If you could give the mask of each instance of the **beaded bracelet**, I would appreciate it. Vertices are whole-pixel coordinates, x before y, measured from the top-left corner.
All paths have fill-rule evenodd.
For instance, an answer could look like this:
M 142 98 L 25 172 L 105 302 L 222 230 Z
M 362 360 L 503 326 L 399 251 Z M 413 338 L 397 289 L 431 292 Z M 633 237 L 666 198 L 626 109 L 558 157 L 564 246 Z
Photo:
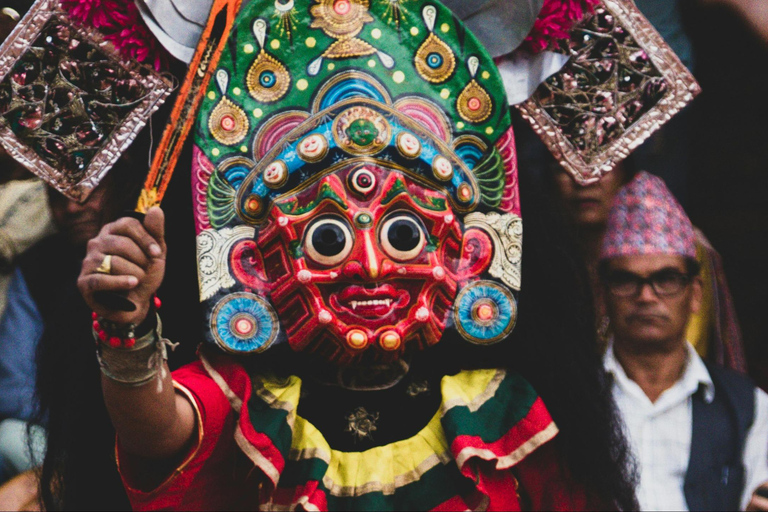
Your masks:
M 162 379 L 166 373 L 164 363 L 167 358 L 167 345 L 174 349 L 176 345 L 162 337 L 162 323 L 158 314 L 154 310 L 139 327 L 152 324 L 148 332 L 139 338 L 134 337 L 138 326 L 131 324 L 116 324 L 95 316 L 93 327 L 94 338 L 97 343 L 97 357 L 102 373 L 111 380 L 127 386 L 141 386 L 159 376 L 158 387 L 162 388 Z M 156 308 L 160 308 L 160 301 L 155 297 L 152 305 Z
M 124 347 L 125 348 L 131 348 L 135 346 L 136 342 L 135 333 L 138 325 L 132 323 L 126 324 L 120 324 L 112 322 L 98 316 L 94 311 L 92 317 L 93 322 L 92 326 L 97 342 L 107 343 L 114 348 Z M 152 317 L 152 313 L 160 308 L 162 303 L 159 298 L 155 295 L 152 300 L 148 319 Z
M 167 357 L 166 345 L 167 341 L 162 338 L 162 325 L 158 315 L 157 323 L 154 329 L 136 340 L 133 346 L 129 348 L 123 346 L 115 347 L 105 343 L 97 343 L 97 357 L 102 373 L 109 379 L 124 385 L 133 386 L 140 386 L 149 382 L 165 369 L 163 364 Z

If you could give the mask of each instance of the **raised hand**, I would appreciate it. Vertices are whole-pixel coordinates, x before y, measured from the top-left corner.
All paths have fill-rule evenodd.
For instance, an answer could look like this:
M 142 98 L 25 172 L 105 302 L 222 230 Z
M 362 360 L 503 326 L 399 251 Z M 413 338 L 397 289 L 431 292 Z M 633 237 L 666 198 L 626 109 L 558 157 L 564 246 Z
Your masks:
M 78 281 L 78 287 L 89 306 L 100 316 L 112 322 L 126 324 L 130 323 L 139 324 L 143 321 L 147 314 L 152 296 L 161 284 L 165 272 L 166 246 L 164 236 L 164 214 L 158 206 L 148 210 L 143 223 L 133 218 L 125 217 L 104 226 L 97 237 L 89 241 L 87 251 Z M 127 312 L 108 309 L 94 298 L 94 294 L 103 291 L 123 292 L 138 307 L 135 311 Z

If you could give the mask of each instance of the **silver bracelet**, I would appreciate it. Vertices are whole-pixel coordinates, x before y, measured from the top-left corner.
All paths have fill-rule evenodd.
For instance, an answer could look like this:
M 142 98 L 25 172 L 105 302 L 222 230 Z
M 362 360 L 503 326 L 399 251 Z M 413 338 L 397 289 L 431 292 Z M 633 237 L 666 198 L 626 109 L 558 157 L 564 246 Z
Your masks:
M 155 328 L 145 335 L 137 339 L 133 347 L 113 347 L 101 341 L 94 329 L 94 337 L 97 342 L 97 356 L 101 371 L 107 378 L 124 385 L 135 387 L 141 386 L 149 382 L 159 374 L 163 377 L 165 373 L 164 363 L 167 359 L 167 344 L 175 349 L 175 345 L 162 337 L 162 324 L 158 314 Z

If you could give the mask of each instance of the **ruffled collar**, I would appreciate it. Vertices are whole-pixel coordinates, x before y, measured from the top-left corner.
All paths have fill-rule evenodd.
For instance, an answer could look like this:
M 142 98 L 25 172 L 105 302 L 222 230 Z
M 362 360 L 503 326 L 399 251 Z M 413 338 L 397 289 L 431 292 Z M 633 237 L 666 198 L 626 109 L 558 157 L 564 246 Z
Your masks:
M 507 507 L 520 508 L 515 495 L 508 491 L 517 484 L 508 470 L 557 434 L 557 429 L 541 400 L 521 376 L 498 369 L 464 371 L 441 378 L 441 405 L 427 424 L 412 437 L 359 452 L 333 450 L 321 432 L 311 423 L 297 414 L 301 397 L 302 380 L 295 376 L 280 378 L 266 374 L 249 377 L 239 365 L 211 363 L 203 358 L 203 365 L 225 394 L 239 415 L 235 438 L 240 449 L 268 477 L 260 498 L 262 510 L 302 509 L 309 510 L 349 509 L 363 510 L 408 509 L 483 509 Z

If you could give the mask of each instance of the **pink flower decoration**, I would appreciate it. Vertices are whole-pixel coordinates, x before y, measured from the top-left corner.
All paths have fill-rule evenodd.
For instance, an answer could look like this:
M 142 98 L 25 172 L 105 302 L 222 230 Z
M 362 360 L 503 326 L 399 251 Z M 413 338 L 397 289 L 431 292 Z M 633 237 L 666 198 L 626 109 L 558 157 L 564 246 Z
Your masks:
M 549 48 L 555 48 L 558 42 L 569 38 L 571 29 L 588 14 L 593 11 L 594 6 L 598 4 L 600 0 L 545 0 L 542 8 L 532 30 L 526 38 L 527 48 L 535 54 Z
M 61 7 L 69 13 L 72 18 L 84 24 L 92 25 L 92 17 L 94 9 L 98 9 L 101 0 L 61 0 Z
M 167 66 L 168 54 L 157 42 L 151 32 L 144 23 L 134 3 L 130 0 L 60 0 L 61 7 L 76 21 L 84 26 L 96 29 L 103 34 L 104 38 L 113 43 L 124 57 L 131 58 L 143 63 L 150 63 L 156 70 L 160 70 Z

